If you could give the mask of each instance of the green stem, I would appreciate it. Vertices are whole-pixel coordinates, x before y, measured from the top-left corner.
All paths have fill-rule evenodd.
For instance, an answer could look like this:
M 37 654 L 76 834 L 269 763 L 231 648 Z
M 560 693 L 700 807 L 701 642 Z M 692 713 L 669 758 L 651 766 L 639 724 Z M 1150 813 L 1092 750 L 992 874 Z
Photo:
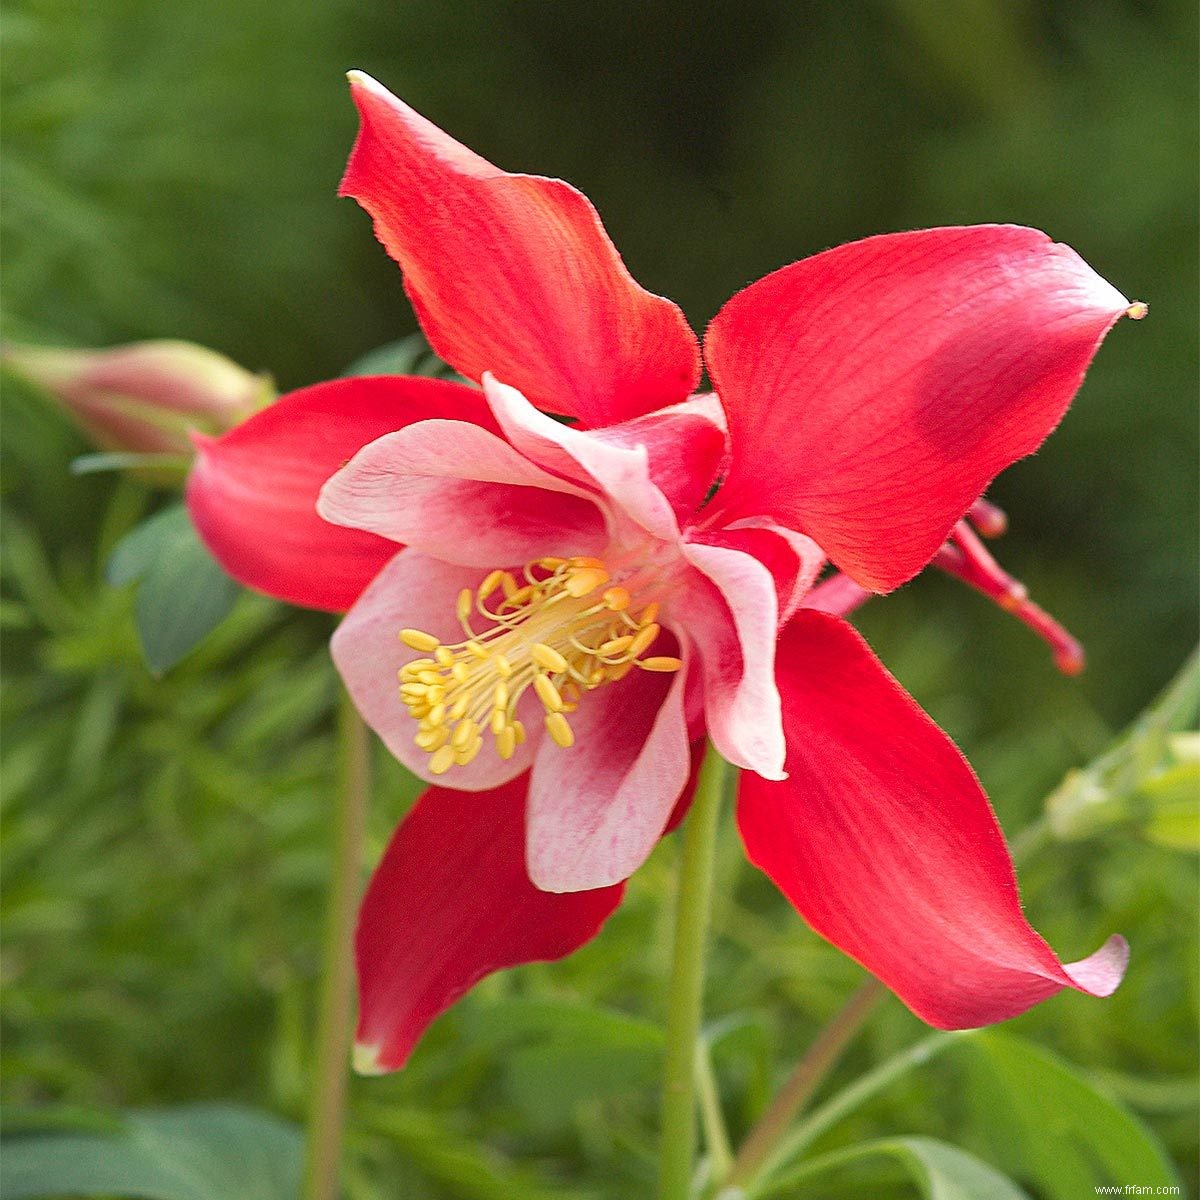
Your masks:
M 309 1111 L 303 1197 L 307 1200 L 335 1200 L 340 1193 L 339 1178 L 352 1032 L 351 1025 L 354 985 L 353 934 L 361 884 L 362 853 L 369 792 L 370 745 L 368 732 L 349 698 L 343 693 L 339 713 L 340 784 L 334 818 L 334 839 L 323 954 L 323 973 L 317 1018 L 316 1061 Z
M 731 1187 L 742 1186 L 755 1177 L 795 1118 L 807 1105 L 818 1086 L 865 1023 L 885 993 L 883 985 L 873 979 L 863 984 L 820 1032 L 742 1144 L 725 1185 Z
M 723 796 L 734 772 L 710 744 L 702 767 L 696 792 L 684 826 L 676 907 L 673 962 L 669 987 L 661 1135 L 660 1200 L 686 1200 L 689 1194 L 696 1146 L 695 1101 L 695 1053 L 700 1029 L 706 941 L 710 914 L 717 828 Z
M 731 1170 L 734 1160 L 720 1102 L 719 1090 L 708 1047 L 704 1039 L 698 1039 L 696 1046 L 695 1073 L 700 1119 L 704 1134 L 704 1140 L 713 1179 L 721 1180 Z
M 932 1034 L 858 1079 L 815 1111 L 795 1128 L 790 1136 L 777 1145 L 765 1163 L 759 1178 L 772 1172 L 801 1153 L 827 1130 L 909 1071 L 926 1063 L 946 1049 L 962 1034 L 940 1032 Z M 746 1188 L 746 1195 L 756 1194 L 752 1185 Z

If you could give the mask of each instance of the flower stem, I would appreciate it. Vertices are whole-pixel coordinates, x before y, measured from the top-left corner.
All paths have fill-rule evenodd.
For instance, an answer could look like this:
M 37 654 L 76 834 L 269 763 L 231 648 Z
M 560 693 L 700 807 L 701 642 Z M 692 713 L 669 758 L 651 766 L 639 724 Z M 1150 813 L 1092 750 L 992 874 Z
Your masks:
M 348 1078 L 354 981 L 353 933 L 361 883 L 360 874 L 369 789 L 370 744 L 368 731 L 347 695 L 342 695 L 339 713 L 340 784 L 334 818 L 334 838 L 323 953 L 323 971 L 317 1021 L 315 1070 L 310 1101 L 303 1197 L 307 1200 L 335 1200 L 339 1193 L 339 1174 Z
M 818 1086 L 866 1021 L 885 992 L 884 986 L 872 978 L 861 986 L 820 1032 L 742 1144 L 725 1183 L 727 1187 L 741 1186 L 753 1179 L 799 1113 L 805 1108 Z
M 661 1137 L 660 1200 L 686 1200 L 689 1194 L 696 1146 L 695 1097 L 695 1056 L 701 1021 L 706 942 L 709 923 L 717 828 L 723 797 L 735 773 L 710 744 L 703 763 L 695 796 L 684 826 L 677 893 L 673 960 L 669 990 Z

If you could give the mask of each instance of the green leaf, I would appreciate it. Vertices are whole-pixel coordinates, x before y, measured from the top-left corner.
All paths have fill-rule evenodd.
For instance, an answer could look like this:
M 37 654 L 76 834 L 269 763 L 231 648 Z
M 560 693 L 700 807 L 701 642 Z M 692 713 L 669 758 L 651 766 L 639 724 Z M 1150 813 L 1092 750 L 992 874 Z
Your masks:
M 882 1155 L 894 1158 L 907 1172 L 928 1200 L 1029 1200 L 1027 1194 L 1008 1178 L 986 1163 L 958 1148 L 937 1140 L 916 1136 L 885 1139 L 856 1146 L 811 1160 L 795 1171 L 773 1182 L 767 1190 L 755 1194 L 765 1196 L 792 1196 L 792 1189 L 814 1176 L 863 1159 Z
M 229 614 L 240 590 L 213 559 L 197 535 L 184 505 L 175 505 L 156 514 L 127 535 L 115 548 L 105 571 L 108 582 L 116 587 L 140 580 L 135 609 L 135 622 L 145 658 L 152 673 L 159 677 L 191 651 Z
M 1186 761 L 1146 780 L 1137 791 L 1137 798 L 1147 806 L 1142 834 L 1150 841 L 1169 848 L 1195 851 L 1200 850 L 1200 762 Z
M 502 1045 L 506 1089 L 531 1120 L 546 1129 L 571 1120 L 579 1103 L 645 1086 L 657 1078 L 663 1051 L 663 1035 L 659 1026 L 616 1012 L 584 1004 L 518 1001 L 490 1005 L 479 1021 L 481 1037 Z
M 979 1107 L 978 1126 L 1000 1162 L 1016 1176 L 1034 1183 L 1047 1200 L 1075 1200 L 1099 1187 L 1134 1183 L 1146 1187 L 1179 1186 L 1179 1181 L 1167 1157 L 1152 1135 L 1138 1120 L 1058 1057 L 1015 1036 L 987 1030 L 963 1039 L 972 1083 L 968 1093 Z
M 433 353 L 421 334 L 417 333 L 405 338 L 373 349 L 353 362 L 343 373 L 343 377 L 386 375 L 415 375 L 446 378 L 455 376 L 452 369 Z
M 62 1133 L 4 1138 L 0 1200 L 30 1200 L 67 1195 L 124 1197 L 130 1200 L 293 1200 L 298 1193 L 302 1160 L 302 1138 L 297 1128 L 269 1114 L 226 1104 L 199 1104 L 173 1110 L 150 1110 L 129 1114 L 123 1131 L 113 1135 Z
M 82 475 L 122 470 L 131 470 L 152 468 L 178 471 L 181 475 L 186 474 L 191 461 L 188 456 L 182 454 L 115 451 L 84 454 L 73 459 L 68 467 L 73 475 Z

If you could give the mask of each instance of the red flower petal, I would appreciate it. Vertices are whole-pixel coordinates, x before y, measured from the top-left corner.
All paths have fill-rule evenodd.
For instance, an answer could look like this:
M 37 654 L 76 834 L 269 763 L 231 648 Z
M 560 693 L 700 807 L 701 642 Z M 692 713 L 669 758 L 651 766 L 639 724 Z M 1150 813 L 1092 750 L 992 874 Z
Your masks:
M 395 833 L 371 881 L 360 912 L 356 942 L 360 1003 L 355 1065 L 373 1074 L 401 1068 L 427 1025 L 486 974 L 522 963 L 560 959 L 590 940 L 621 901 L 624 885 L 561 895 L 539 891 L 527 878 L 524 861 L 524 826 L 528 775 L 490 791 L 467 793 L 435 787 L 425 792 Z
M 461 385 L 421 378 L 381 377 L 331 381 L 290 393 L 219 439 L 195 438 L 199 454 L 188 481 L 187 500 L 192 519 L 210 550 L 232 576 L 248 586 L 297 605 L 332 611 L 345 611 L 398 548 L 397 544 L 374 534 L 330 524 L 317 516 L 317 496 L 324 482 L 364 445 L 407 424 L 431 418 L 454 418 L 497 429 L 479 393 Z
M 350 82 L 362 125 L 339 192 L 355 197 L 374 218 L 377 236 L 404 271 L 406 289 L 433 349 L 468 377 L 479 380 L 485 370 L 524 393 L 537 407 L 602 426 L 686 399 L 699 379 L 699 350 L 682 314 L 672 302 L 644 291 L 630 276 L 586 197 L 560 180 L 505 173 L 465 148 L 364 75 L 354 71 Z
M 1116 936 L 1087 960 L 1064 966 L 1023 917 L 1010 858 L 988 801 L 962 755 L 881 665 L 854 630 L 838 618 L 803 609 L 783 633 L 778 662 L 788 748 L 788 780 L 774 784 L 745 773 L 740 786 L 738 821 L 750 859 L 774 880 L 812 927 L 878 976 L 920 1017 L 941 1029 L 973 1027 L 1012 1017 L 1067 986 L 1095 995 L 1109 995 L 1120 982 L 1128 952 L 1124 940 Z
M 840 569 L 874 591 L 889 591 L 917 573 L 939 548 L 952 526 L 1000 470 L 1037 448 L 1062 417 L 1106 331 L 1130 305 L 1075 254 L 1037 231 L 1011 225 L 928 230 L 876 237 L 837 248 L 779 270 L 735 296 L 719 313 L 706 335 L 706 362 L 729 418 L 733 457 L 730 474 L 716 502 L 727 514 L 768 515 L 813 537 Z

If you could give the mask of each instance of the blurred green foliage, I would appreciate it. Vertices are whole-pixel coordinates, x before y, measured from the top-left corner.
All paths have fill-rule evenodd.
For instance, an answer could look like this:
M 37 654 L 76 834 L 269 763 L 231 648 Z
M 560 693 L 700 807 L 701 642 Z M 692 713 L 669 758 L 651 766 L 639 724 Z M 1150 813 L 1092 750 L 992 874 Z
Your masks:
M 883 658 L 969 753 L 1012 833 L 1029 823 L 1065 772 L 1094 758 L 1169 678 L 1196 640 L 1196 9 L 1188 0 L 956 0 L 673 3 L 276 3 L 26 0 L 5 11 L 3 332 L 8 337 L 88 345 L 165 335 L 205 342 L 290 387 L 339 373 L 354 357 L 415 327 L 395 268 L 372 239 L 365 215 L 333 194 L 355 128 L 341 73 L 360 66 L 500 166 L 565 176 L 592 196 L 637 278 L 682 302 L 698 329 L 736 288 L 795 257 L 879 230 L 983 220 L 1028 222 L 1071 244 L 1152 316 L 1113 331 L 1066 423 L 1039 455 L 1006 473 L 992 494 L 1014 518 L 999 555 L 1086 642 L 1092 666 L 1079 681 L 1057 677 L 1041 645 L 978 598 L 931 576 L 864 610 L 861 624 Z M 133 638 L 132 597 L 103 583 L 107 553 L 157 501 L 140 484 L 66 472 L 82 443 L 15 383 L 5 388 L 3 462 L 4 1089 L 7 1102 L 114 1108 L 225 1097 L 302 1115 L 334 761 L 327 620 L 247 596 L 208 644 L 159 682 L 150 680 Z M 569 961 L 489 980 L 433 1030 L 403 1075 L 354 1083 L 348 1184 L 351 1197 L 621 1197 L 646 1191 L 656 1099 L 635 1053 L 641 1025 L 660 1021 L 672 854 L 659 850 L 600 940 Z M 1180 1163 L 1195 1164 L 1196 966 L 1193 860 L 1119 832 L 1040 849 L 1022 872 L 1030 917 L 1064 955 L 1078 957 L 1120 928 L 1135 946 L 1129 978 L 1109 1002 L 1063 995 L 1012 1026 L 1085 1066 L 1156 1129 Z M 709 1013 L 735 1021 L 713 1055 L 735 1134 L 746 1129 L 780 1072 L 858 982 L 860 970 L 807 933 L 765 881 L 745 865 L 731 829 L 723 844 Z M 907 1078 L 829 1135 L 827 1148 L 903 1132 L 979 1144 L 950 1068 L 937 1065 Z M 587 1004 L 615 1010 L 632 1051 L 590 1071 L 594 1091 L 572 1095 L 546 1066 L 555 1028 L 529 1033 L 527 1005 Z M 838 1075 L 843 1081 L 914 1040 L 920 1025 L 889 1001 Z M 372 857 L 413 794 L 411 782 L 380 754 Z M 871 1195 L 909 1195 L 897 1173 L 876 1178 Z M 863 1194 L 828 1177 L 815 1195 Z

